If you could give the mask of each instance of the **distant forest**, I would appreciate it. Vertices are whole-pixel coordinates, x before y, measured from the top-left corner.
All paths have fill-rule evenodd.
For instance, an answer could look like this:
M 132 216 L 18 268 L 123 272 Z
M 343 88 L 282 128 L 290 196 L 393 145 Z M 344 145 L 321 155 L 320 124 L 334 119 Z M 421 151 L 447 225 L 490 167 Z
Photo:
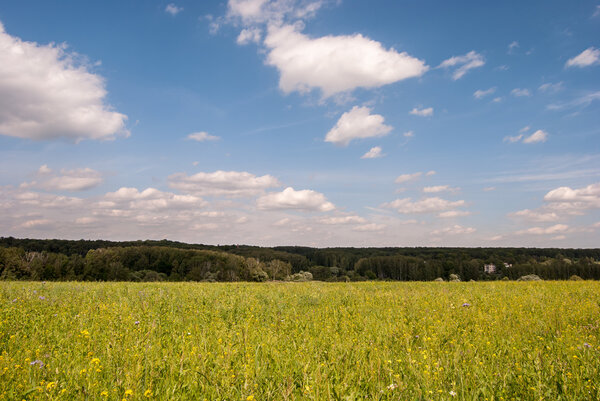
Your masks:
M 169 240 L 116 242 L 111 241 L 19 239 L 0 237 L 0 280 L 93 281 L 229 281 L 305 280 L 310 279 L 326 281 L 398 280 L 403 281 L 430 281 L 439 278 L 446 280 L 452 275 L 458 275 L 462 281 L 475 281 L 508 279 L 513 280 L 525 275 L 535 274 L 546 280 L 565 280 L 575 275 L 585 279 L 600 279 L 600 249 L 514 248 L 431 248 L 427 247 L 405 248 L 317 248 L 290 246 L 272 248 L 240 245 L 224 245 L 216 246 L 182 243 Z

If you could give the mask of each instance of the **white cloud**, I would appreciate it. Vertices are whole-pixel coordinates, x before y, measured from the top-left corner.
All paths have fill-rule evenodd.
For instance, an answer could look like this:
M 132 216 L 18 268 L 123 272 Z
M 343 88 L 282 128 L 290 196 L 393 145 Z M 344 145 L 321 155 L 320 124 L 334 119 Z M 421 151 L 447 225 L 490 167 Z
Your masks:
M 592 92 L 575 99 L 568 102 L 556 104 L 551 104 L 546 107 L 550 110 L 562 110 L 562 109 L 578 107 L 580 106 L 585 107 L 589 106 L 593 101 L 600 100 L 600 91 Z
M 517 231 L 516 234 L 521 235 L 525 234 L 542 235 L 547 235 L 565 232 L 569 229 L 569 226 L 562 224 L 558 224 L 548 227 L 533 227 L 528 229 L 522 230 Z
M 483 191 L 488 192 L 497 190 L 496 189 L 496 188 L 492 186 L 493 187 L 487 187 L 483 188 Z
M 199 195 L 222 196 L 229 196 L 233 197 L 246 196 L 252 196 L 262 193 L 265 189 L 280 186 L 280 182 L 274 177 L 270 175 L 258 176 L 247 172 L 227 171 L 219 171 L 211 173 L 200 172 L 196 174 L 189 176 L 185 173 L 177 173 L 173 174 L 168 177 L 168 183 L 170 187 L 186 193 L 191 193 Z
M 372 148 L 362 156 L 361 155 L 361 159 L 367 159 L 380 158 L 384 156 L 384 154 L 382 154 L 382 148 L 378 146 Z
M 0 134 L 16 137 L 37 140 L 64 138 L 76 141 L 84 139 L 112 139 L 117 135 L 130 135 L 125 127 L 126 115 L 114 111 L 110 106 L 104 103 L 106 92 L 103 78 L 91 72 L 80 56 L 66 51 L 66 46 L 53 44 L 41 45 L 34 42 L 27 42 L 6 33 L 0 22 Z
M 104 215 L 107 210 L 111 214 L 126 211 L 131 212 L 135 211 L 162 210 L 193 207 L 196 208 L 204 207 L 208 204 L 202 198 L 191 195 L 181 195 L 168 192 L 164 192 L 154 188 L 148 188 L 140 192 L 137 188 L 123 187 L 116 191 L 107 193 L 102 200 L 95 205 L 104 212 L 99 213 Z
M 518 142 L 523 138 L 523 134 L 518 134 L 520 135 L 512 136 L 508 136 L 504 137 L 503 141 L 505 142 L 514 143 Z
M 319 219 L 318 222 L 324 224 L 329 225 L 352 224 L 359 224 L 366 223 L 365 219 L 359 216 L 353 215 L 346 216 L 330 217 Z
M 508 54 L 513 54 L 511 53 L 515 50 L 513 49 L 519 48 L 519 43 L 516 41 L 512 41 L 508 46 Z
M 442 62 L 437 68 L 446 68 L 459 67 L 454 70 L 452 75 L 454 80 L 457 80 L 464 76 L 470 69 L 481 67 L 485 64 L 485 60 L 483 56 L 474 51 L 470 51 L 470 52 L 462 56 L 455 56 L 448 59 Z
M 364 138 L 379 137 L 387 135 L 392 129 L 392 127 L 384 124 L 384 117 L 377 114 L 370 114 L 371 110 L 367 107 L 361 107 L 355 106 L 349 111 L 344 113 L 333 128 L 328 132 L 325 138 L 325 142 L 330 142 L 340 146 L 347 146 L 349 142 L 355 139 Z
M 412 181 L 418 179 L 422 174 L 422 172 L 415 172 L 417 173 L 408 174 L 404 174 L 400 175 L 395 179 L 395 183 L 402 183 Z
M 228 4 L 229 10 L 229 14 L 233 16 L 237 16 L 245 20 L 260 19 L 263 12 L 263 7 L 269 0 L 229 0 Z
M 542 143 L 546 141 L 548 136 L 548 135 L 545 131 L 541 130 L 537 130 L 531 135 L 523 139 L 523 143 L 529 144 L 542 142 Z
M 476 229 L 471 227 L 465 227 L 458 225 L 455 225 L 441 229 L 435 230 L 430 233 L 433 235 L 452 235 L 469 234 L 473 233 L 477 230 Z
M 304 211 L 316 211 L 325 212 L 334 210 L 335 206 L 325 198 L 324 194 L 310 190 L 295 190 L 291 187 L 288 187 L 281 192 L 269 193 L 257 199 L 257 208 L 264 210 L 288 209 Z
M 428 117 L 433 115 L 434 111 L 432 107 L 426 108 L 418 108 L 414 107 L 409 113 L 410 114 L 420 116 Z
M 236 42 L 240 45 L 245 45 L 249 43 L 256 43 L 256 44 L 260 43 L 262 35 L 262 31 L 258 28 L 248 28 L 242 30 L 238 36 Z
M 208 141 L 213 141 L 221 139 L 217 136 L 210 135 L 206 132 L 202 131 L 203 132 L 198 132 L 189 134 L 186 139 L 194 140 L 199 142 Z
M 545 142 L 548 136 L 547 132 L 541 130 L 537 130 L 532 134 L 526 137 L 522 134 L 514 136 L 508 136 L 504 137 L 503 141 L 511 143 L 521 142 L 526 144 L 541 143 Z M 526 127 L 522 129 L 521 128 L 520 132 L 526 132 L 530 127 Z
M 445 218 L 450 218 L 461 217 L 471 215 L 471 212 L 466 211 L 462 211 L 452 210 L 450 211 L 442 212 L 438 214 L 438 217 Z
M 280 73 L 279 88 L 286 93 L 295 91 L 306 93 L 316 88 L 321 90 L 324 98 L 343 92 L 348 92 L 358 88 L 374 88 L 406 79 L 423 75 L 428 68 L 423 61 L 413 57 L 404 52 L 400 53 L 393 49 L 387 50 L 378 42 L 358 34 L 350 36 L 326 36 L 314 39 L 302 34 L 297 26 L 287 25 L 270 25 L 264 43 L 268 50 L 266 63 L 277 68 Z
M 509 216 L 514 217 L 522 218 L 530 221 L 543 222 L 553 222 L 559 220 L 560 218 L 558 214 L 554 212 L 547 212 L 525 209 L 513 213 L 509 213 Z
M 531 94 L 529 90 L 527 89 L 516 88 L 511 91 L 511 94 L 516 97 L 524 97 L 531 96 Z
M 585 50 L 581 53 L 573 58 L 569 59 L 566 63 L 565 67 L 579 67 L 581 68 L 590 66 L 600 64 L 600 50 L 593 47 L 589 47 L 589 48 Z
M 386 225 L 382 224 L 370 223 L 371 224 L 366 224 L 353 227 L 352 229 L 353 231 L 366 232 L 370 232 L 381 231 L 385 229 Z
M 592 18 L 600 16 L 600 5 L 597 5 L 593 14 L 592 13 Z
M 407 138 L 411 138 L 414 137 L 414 132 L 412 131 L 408 131 L 404 133 L 403 132 L 403 136 Z
M 49 226 L 53 223 L 51 220 L 45 219 L 31 219 L 33 220 L 28 220 L 24 222 L 19 226 L 22 228 L 36 228 Z
M 487 96 L 492 94 L 495 93 L 496 89 L 496 87 L 493 87 L 486 90 L 478 90 L 473 93 L 473 95 L 476 99 L 480 99 Z
M 550 191 L 544 196 L 544 200 L 551 203 L 564 204 L 569 209 L 579 210 L 596 208 L 600 208 L 600 183 L 595 183 L 579 189 L 573 189 L 569 187 L 560 187 Z
M 519 133 L 524 133 L 530 130 L 530 126 L 526 126 L 522 128 L 519 131 Z
M 538 90 L 545 93 L 555 93 L 561 91 L 564 87 L 562 80 L 561 82 L 553 83 L 545 83 L 539 86 Z
M 450 192 L 455 192 L 460 190 L 460 188 L 455 187 L 451 187 L 447 185 L 441 185 L 439 186 L 432 186 L 424 187 L 423 190 L 424 193 L 431 193 Z
M 424 174 L 427 176 L 432 176 L 436 174 L 436 171 L 432 170 L 429 171 Z
M 60 174 L 55 174 L 47 165 L 43 165 L 39 168 L 35 181 L 27 182 L 21 184 L 20 188 L 39 188 L 50 191 L 81 191 L 93 188 L 99 185 L 103 182 L 102 174 L 90 168 L 82 168 L 70 170 L 61 169 Z
M 173 16 L 177 15 L 178 14 L 182 11 L 183 11 L 183 7 L 179 7 L 174 4 L 175 3 L 171 3 L 167 5 L 165 9 L 165 12 Z
M 464 200 L 450 201 L 436 197 L 430 197 L 414 202 L 409 198 L 397 199 L 391 202 L 382 204 L 382 207 L 395 209 L 400 213 L 406 214 L 427 213 L 442 212 L 464 206 L 465 202 Z

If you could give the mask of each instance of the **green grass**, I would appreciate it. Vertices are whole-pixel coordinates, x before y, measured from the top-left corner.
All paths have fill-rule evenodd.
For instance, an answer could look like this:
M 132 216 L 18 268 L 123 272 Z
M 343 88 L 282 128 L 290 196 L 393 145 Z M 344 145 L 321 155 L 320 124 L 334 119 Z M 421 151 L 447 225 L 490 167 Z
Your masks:
M 0 287 L 0 400 L 143 400 L 454 400 L 600 400 L 600 282 L 391 283 L 244 283 L 222 284 L 189 283 L 149 284 L 125 283 L 61 283 L 1 282 Z

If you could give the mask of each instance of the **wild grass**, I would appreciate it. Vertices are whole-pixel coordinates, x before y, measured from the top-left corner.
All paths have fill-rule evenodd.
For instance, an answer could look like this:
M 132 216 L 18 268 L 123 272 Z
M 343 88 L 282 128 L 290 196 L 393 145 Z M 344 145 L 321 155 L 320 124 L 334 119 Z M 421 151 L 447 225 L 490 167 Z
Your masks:
M 1 282 L 0 287 L 0 400 L 366 400 L 600 400 L 600 282 L 386 283 L 159 283 L 69 283 Z

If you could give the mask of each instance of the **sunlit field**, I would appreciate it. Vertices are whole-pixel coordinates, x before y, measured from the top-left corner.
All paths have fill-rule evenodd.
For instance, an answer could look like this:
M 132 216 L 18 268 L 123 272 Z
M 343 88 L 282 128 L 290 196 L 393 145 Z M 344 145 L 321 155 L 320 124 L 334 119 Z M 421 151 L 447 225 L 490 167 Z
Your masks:
M 63 283 L 1 282 L 0 287 L 0 400 L 146 400 L 454 400 L 600 400 L 600 282 L 386 283 L 176 283 Z

